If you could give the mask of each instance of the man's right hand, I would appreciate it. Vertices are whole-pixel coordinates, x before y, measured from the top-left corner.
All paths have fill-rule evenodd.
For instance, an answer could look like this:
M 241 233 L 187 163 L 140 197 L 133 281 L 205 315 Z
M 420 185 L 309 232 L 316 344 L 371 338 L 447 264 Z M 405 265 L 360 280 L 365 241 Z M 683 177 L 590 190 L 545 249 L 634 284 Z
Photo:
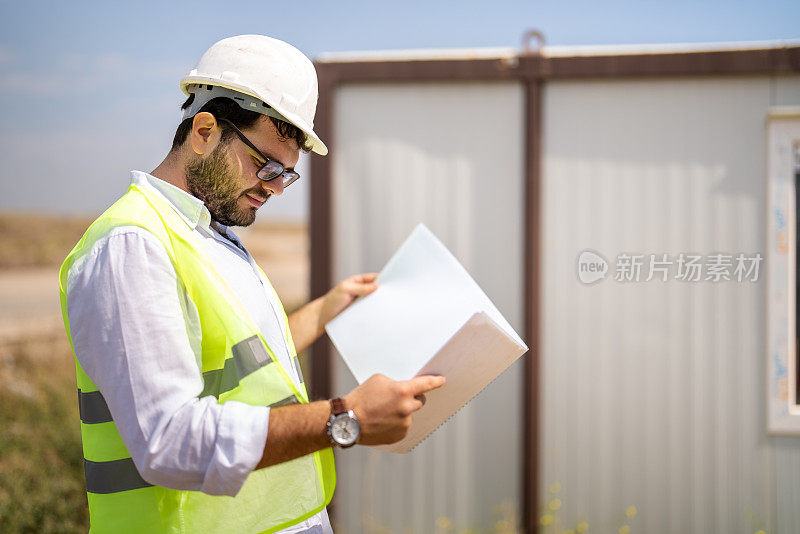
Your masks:
M 373 445 L 393 443 L 405 437 L 411 424 L 413 412 L 421 408 L 424 403 L 424 393 L 442 386 L 446 380 L 440 376 L 419 376 L 407 381 L 395 381 L 379 374 L 371 377 L 344 397 L 345 406 L 354 412 L 360 423 L 361 432 L 357 443 L 364 445 Z M 331 409 L 329 401 L 318 401 L 308 404 L 297 404 L 274 408 L 270 410 L 267 440 L 263 456 L 256 468 L 262 468 L 296 458 L 330 446 L 330 442 L 325 430 Z
M 424 394 L 443 385 L 445 381 L 444 376 L 422 375 L 406 381 L 395 381 L 381 374 L 375 374 L 343 398 L 346 408 L 353 410 L 360 425 L 361 432 L 357 443 L 363 445 L 374 445 L 394 443 L 405 437 L 412 422 L 412 414 L 424 405 Z

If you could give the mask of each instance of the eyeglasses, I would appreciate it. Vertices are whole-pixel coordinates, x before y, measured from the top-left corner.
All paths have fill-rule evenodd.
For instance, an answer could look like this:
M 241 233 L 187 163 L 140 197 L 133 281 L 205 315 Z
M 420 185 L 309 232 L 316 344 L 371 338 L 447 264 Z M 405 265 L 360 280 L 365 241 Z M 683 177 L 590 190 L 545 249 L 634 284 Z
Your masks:
M 224 122 L 231 127 L 243 143 L 244 143 L 250 148 L 265 162 L 257 172 L 256 175 L 260 180 L 268 182 L 280 177 L 282 178 L 283 188 L 287 187 L 295 181 L 300 178 L 299 174 L 293 171 L 287 170 L 281 163 L 267 157 L 258 150 L 255 146 L 230 120 L 223 118 L 219 118 L 216 120 Z

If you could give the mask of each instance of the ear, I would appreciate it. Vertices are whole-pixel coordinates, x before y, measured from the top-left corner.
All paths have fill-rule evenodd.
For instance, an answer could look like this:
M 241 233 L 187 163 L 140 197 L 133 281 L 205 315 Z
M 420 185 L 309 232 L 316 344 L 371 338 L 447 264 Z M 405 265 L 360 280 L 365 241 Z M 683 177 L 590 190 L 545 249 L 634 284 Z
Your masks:
M 221 130 L 215 118 L 211 113 L 205 112 L 200 112 L 194 116 L 191 129 L 189 135 L 190 145 L 195 154 L 202 155 L 209 153 L 214 149 L 219 142 L 221 137 Z

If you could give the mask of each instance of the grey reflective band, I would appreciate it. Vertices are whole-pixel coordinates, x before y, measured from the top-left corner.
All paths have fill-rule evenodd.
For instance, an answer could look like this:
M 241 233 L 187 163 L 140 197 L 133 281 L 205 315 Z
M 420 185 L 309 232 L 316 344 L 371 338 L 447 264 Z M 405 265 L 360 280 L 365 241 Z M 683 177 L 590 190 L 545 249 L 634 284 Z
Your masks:
M 203 373 L 204 387 L 199 397 L 212 395 L 218 398 L 221 394 L 231 390 L 238 386 L 240 380 L 272 362 L 259 337 L 255 335 L 238 343 L 232 347 L 233 357 L 226 360 L 222 369 L 207 371 Z
M 233 359 L 235 363 L 237 373 L 240 379 L 254 372 L 271 361 L 270 357 L 266 351 L 259 337 L 256 335 L 238 343 L 232 347 Z
M 84 468 L 87 492 L 97 494 L 108 494 L 150 487 L 154 486 L 143 479 L 136 468 L 132 458 L 121 459 L 103 462 L 96 462 L 84 459 Z M 293 395 L 272 404 L 269 407 L 279 407 L 297 403 L 297 399 Z
M 96 494 L 106 494 L 132 490 L 153 486 L 141 477 L 131 458 L 103 462 L 95 462 L 84 459 L 84 467 L 87 491 Z
M 300 364 L 299 359 L 296 355 L 292 359 L 292 361 L 295 367 L 296 373 L 299 379 L 299 383 L 304 383 L 304 379 L 302 371 Z
M 230 358 L 225 361 L 223 368 L 209 371 L 203 373 L 204 388 L 200 395 L 201 398 L 208 395 L 212 395 L 218 398 L 220 394 L 231 390 L 238 386 L 240 377 L 237 376 L 234 360 Z
M 105 400 L 99 391 L 85 393 L 78 389 L 78 399 L 79 413 L 81 421 L 86 424 L 95 424 L 113 421 L 111 415 Z
M 204 383 L 204 387 L 199 396 L 201 398 L 212 395 L 218 398 L 220 391 L 221 380 L 223 371 L 222 369 L 218 369 L 205 372 L 202 375 Z

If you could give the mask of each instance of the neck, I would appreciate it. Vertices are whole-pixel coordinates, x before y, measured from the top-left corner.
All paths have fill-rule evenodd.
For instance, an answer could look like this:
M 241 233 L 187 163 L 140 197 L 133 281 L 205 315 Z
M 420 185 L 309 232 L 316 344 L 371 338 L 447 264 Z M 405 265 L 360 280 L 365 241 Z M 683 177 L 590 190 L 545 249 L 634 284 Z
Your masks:
M 158 166 L 150 172 L 150 174 L 175 186 L 185 191 L 189 192 L 187 186 L 184 162 L 179 153 L 175 152 L 170 152 Z

